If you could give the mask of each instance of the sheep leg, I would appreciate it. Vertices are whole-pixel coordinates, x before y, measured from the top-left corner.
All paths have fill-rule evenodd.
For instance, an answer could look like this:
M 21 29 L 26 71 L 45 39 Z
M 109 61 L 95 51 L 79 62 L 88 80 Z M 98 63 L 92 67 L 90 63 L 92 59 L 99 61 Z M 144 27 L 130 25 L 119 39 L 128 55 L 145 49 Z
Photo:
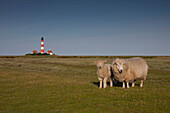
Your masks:
M 125 88 L 125 82 L 123 82 L 123 87 L 121 88 Z
M 100 82 L 99 88 L 102 88 L 102 78 L 98 77 L 98 78 Z
M 129 82 L 127 82 L 127 88 L 129 88 Z
M 129 88 L 129 82 L 126 82 L 127 88 Z
M 141 80 L 140 87 L 143 87 L 143 80 Z
M 132 87 L 134 87 L 136 82 L 135 80 L 132 84 Z
M 105 77 L 104 80 L 104 88 L 106 88 L 107 84 L 107 77 Z
M 110 87 L 113 87 L 113 81 L 111 77 L 110 80 Z

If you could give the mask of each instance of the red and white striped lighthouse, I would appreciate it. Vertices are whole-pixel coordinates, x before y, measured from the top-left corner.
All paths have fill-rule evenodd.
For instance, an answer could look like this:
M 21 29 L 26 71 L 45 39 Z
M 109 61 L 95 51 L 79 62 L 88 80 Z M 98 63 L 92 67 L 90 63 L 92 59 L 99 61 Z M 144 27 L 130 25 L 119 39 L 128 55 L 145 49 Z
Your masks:
M 42 36 L 41 38 L 41 54 L 45 53 L 44 52 L 44 40 Z

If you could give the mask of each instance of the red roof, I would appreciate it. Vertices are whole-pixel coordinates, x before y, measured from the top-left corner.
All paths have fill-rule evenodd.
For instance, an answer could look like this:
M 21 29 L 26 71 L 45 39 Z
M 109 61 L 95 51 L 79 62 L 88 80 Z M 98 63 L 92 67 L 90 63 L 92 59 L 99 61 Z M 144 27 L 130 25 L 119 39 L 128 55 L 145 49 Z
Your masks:
M 35 50 L 33 50 L 32 53 L 34 54 L 35 53 L 39 53 Z
M 54 53 L 49 49 L 47 53 L 49 53 L 47 54 Z

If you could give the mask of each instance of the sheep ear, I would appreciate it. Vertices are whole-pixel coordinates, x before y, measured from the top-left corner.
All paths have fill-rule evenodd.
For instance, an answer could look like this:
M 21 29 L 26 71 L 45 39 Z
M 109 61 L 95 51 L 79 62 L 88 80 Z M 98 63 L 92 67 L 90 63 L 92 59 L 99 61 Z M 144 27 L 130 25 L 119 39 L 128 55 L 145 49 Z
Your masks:
M 117 63 L 115 62 L 111 63 L 114 65 Z
M 119 60 L 119 58 L 115 58 L 115 60 Z
M 96 61 L 93 62 L 96 64 Z

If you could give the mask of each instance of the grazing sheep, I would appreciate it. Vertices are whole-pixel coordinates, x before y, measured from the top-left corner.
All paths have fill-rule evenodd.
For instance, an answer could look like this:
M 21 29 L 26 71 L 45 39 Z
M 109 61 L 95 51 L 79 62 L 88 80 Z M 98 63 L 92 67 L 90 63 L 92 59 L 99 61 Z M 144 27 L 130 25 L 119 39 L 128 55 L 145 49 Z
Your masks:
M 99 88 L 102 88 L 102 80 L 104 83 L 104 88 L 106 88 L 107 84 L 108 83 L 106 83 L 108 78 L 110 78 L 110 87 L 114 86 L 113 85 L 113 79 L 112 81 L 113 77 L 111 75 L 111 64 L 103 64 L 108 61 L 105 60 L 103 61 L 94 61 L 94 62 L 97 66 L 97 72 L 98 78 L 100 82 L 100 84 Z
M 146 62 L 145 63 L 144 59 L 137 57 L 133 58 L 125 59 L 121 59 L 117 58 L 113 60 L 112 66 L 113 72 L 115 79 L 119 81 L 119 82 L 123 82 L 123 88 L 125 88 L 125 80 L 127 84 L 127 88 L 129 88 L 129 82 L 132 83 L 132 87 L 136 86 L 135 85 L 135 81 L 138 79 L 140 79 L 141 80 L 140 87 L 143 87 L 143 80 L 146 80 L 147 75 L 148 71 L 148 66 Z

